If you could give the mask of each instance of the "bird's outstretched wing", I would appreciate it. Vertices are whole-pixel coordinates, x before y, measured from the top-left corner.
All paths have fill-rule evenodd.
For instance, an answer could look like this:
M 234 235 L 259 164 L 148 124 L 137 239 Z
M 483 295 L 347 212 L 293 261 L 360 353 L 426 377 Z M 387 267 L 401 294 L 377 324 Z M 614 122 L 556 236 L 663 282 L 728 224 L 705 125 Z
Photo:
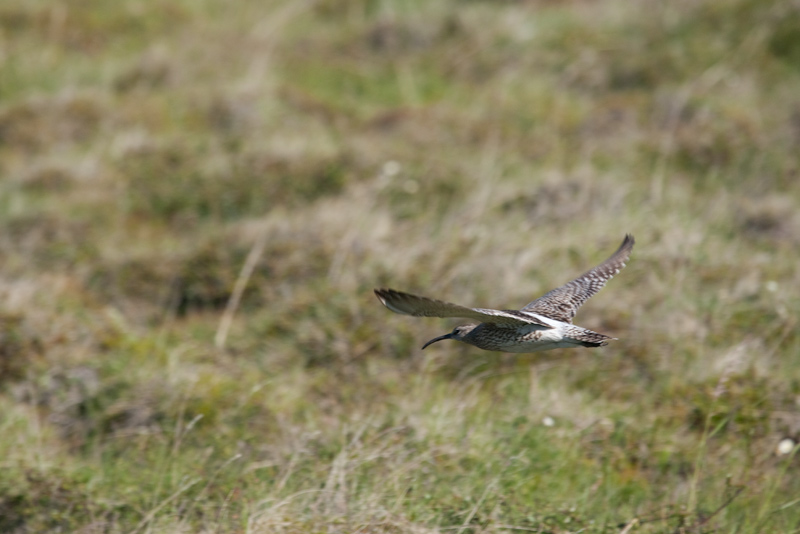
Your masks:
M 375 294 L 385 306 L 395 313 L 423 317 L 455 317 L 476 319 L 482 322 L 488 322 L 500 325 L 518 326 L 528 324 L 534 324 L 547 327 L 552 327 L 543 321 L 524 311 L 510 310 L 501 310 L 470 308 L 450 303 L 418 296 L 390 289 L 374 289 Z
M 521 311 L 534 313 L 564 322 L 571 323 L 580 306 L 601 289 L 605 284 L 609 280 L 623 268 L 629 258 L 635 241 L 632 235 L 627 234 L 618 250 L 602 263 L 579 277 L 558 288 L 554 289 L 525 306 Z

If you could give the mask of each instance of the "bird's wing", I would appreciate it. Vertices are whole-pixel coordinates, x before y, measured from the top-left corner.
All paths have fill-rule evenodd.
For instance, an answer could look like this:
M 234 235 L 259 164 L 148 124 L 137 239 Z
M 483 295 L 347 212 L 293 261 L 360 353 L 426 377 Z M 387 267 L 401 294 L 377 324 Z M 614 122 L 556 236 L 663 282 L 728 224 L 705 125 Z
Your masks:
M 630 256 L 634 243 L 633 235 L 627 234 L 618 250 L 606 260 L 586 273 L 562 286 L 549 292 L 525 306 L 521 311 L 530 312 L 561 321 L 571 323 L 580 306 L 601 289 L 605 284 L 609 280 L 623 268 Z
M 501 310 L 470 308 L 450 303 L 418 296 L 390 289 L 374 289 L 375 294 L 385 306 L 395 313 L 414 316 L 427 317 L 456 317 L 476 319 L 482 322 L 488 322 L 500 325 L 518 326 L 528 324 L 535 324 L 547 327 L 552 326 L 524 311 L 510 310 Z

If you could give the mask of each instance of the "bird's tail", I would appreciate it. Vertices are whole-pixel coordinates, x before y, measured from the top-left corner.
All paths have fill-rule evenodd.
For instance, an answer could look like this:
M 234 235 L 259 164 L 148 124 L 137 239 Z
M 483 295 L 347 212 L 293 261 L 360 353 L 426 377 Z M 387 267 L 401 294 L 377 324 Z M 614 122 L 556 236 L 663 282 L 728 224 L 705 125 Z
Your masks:
M 615 338 L 580 327 L 572 327 L 567 332 L 565 336 L 575 341 L 580 345 L 586 347 L 598 347 L 607 345 L 609 340 L 615 340 Z

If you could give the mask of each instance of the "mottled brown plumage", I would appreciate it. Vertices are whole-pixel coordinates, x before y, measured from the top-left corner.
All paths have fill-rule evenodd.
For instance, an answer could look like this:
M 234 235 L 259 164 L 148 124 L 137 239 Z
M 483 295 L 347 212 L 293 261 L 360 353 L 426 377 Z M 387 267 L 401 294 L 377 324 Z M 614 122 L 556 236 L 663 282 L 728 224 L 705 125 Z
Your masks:
M 580 306 L 601 289 L 606 283 L 623 268 L 628 260 L 634 244 L 633 236 L 627 234 L 616 252 L 604 262 L 564 285 L 549 292 L 525 306 L 521 310 L 539 314 L 565 322 L 571 323 Z
M 575 279 L 533 301 L 520 310 L 500 310 L 466 307 L 438 300 L 418 296 L 390 289 L 375 289 L 375 294 L 388 309 L 400 314 L 428 317 L 462 317 L 480 320 L 481 324 L 470 324 L 457 326 L 451 333 L 435 338 L 424 345 L 423 349 L 434 342 L 446 339 L 455 339 L 486 350 L 513 352 L 533 352 L 555 348 L 581 346 L 594 347 L 606 345 L 610 337 L 572 324 L 572 320 L 580 306 L 600 289 L 625 266 L 635 242 L 631 235 L 626 235 L 618 250 L 604 262 Z

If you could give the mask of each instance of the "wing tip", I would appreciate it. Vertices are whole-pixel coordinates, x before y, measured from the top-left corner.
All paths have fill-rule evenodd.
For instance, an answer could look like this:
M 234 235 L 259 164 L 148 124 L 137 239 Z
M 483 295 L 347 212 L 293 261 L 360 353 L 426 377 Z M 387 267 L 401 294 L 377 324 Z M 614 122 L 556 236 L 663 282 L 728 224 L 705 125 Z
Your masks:
M 402 295 L 401 293 L 395 290 L 388 288 L 373 288 L 374 293 L 381 303 L 392 311 L 396 311 L 389 303 L 390 299 Z
M 634 236 L 630 233 L 626 233 L 622 242 L 616 251 L 611 255 L 607 261 L 615 259 L 620 259 L 622 256 L 626 256 L 622 262 L 622 266 L 624 267 L 627 260 L 630 255 L 635 244 Z
M 373 291 L 382 304 L 391 311 L 398 314 L 416 316 L 413 309 L 409 309 L 408 305 L 412 303 L 409 299 L 414 297 L 413 295 L 392 289 L 388 288 L 375 288 Z
M 623 240 L 622 244 L 620 245 L 620 249 L 627 248 L 632 248 L 635 243 L 635 239 L 633 235 L 630 233 L 626 233 Z

